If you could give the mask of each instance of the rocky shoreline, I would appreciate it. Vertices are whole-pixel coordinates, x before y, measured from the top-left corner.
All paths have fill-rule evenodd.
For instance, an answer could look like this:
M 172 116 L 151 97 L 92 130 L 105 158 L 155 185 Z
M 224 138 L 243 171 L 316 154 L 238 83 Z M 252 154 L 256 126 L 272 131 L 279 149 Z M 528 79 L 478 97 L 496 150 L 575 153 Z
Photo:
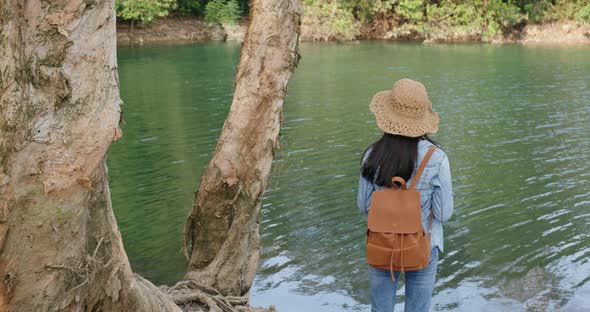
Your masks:
M 430 43 L 490 43 L 499 44 L 512 43 L 528 45 L 581 45 L 590 44 L 590 25 L 573 22 L 569 21 L 527 25 L 506 35 L 490 39 L 484 38 L 479 30 L 461 29 L 433 29 L 427 30 L 409 25 L 398 26 L 386 20 L 377 20 L 369 24 L 361 25 L 361 35 L 356 39 L 361 40 L 412 41 Z M 224 25 L 208 24 L 194 18 L 162 18 L 149 25 L 132 29 L 128 23 L 117 23 L 117 43 L 121 45 L 139 45 L 149 43 L 172 43 L 217 41 L 242 42 L 248 23 L 244 22 L 235 25 Z M 314 41 L 313 29 L 306 29 L 303 24 L 300 40 L 305 41 Z
M 246 29 L 246 24 L 229 25 L 209 24 L 194 18 L 162 18 L 155 20 L 151 25 L 131 28 L 129 23 L 117 22 L 117 44 L 122 45 L 138 45 L 150 43 L 198 42 L 219 41 L 231 41 L 242 42 Z

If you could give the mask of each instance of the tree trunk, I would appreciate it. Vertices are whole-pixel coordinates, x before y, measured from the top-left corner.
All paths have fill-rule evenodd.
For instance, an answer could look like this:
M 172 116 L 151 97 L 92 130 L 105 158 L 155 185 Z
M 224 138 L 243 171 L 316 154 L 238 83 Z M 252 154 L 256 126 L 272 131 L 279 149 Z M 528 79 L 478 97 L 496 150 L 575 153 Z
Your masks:
M 116 66 L 114 0 L 74 0 L 55 2 L 36 0 L 0 0 L 0 280 L 0 311 L 181 311 L 176 304 L 195 302 L 210 306 L 212 311 L 231 311 L 231 306 L 245 303 L 240 297 L 220 298 L 211 287 L 216 287 L 226 295 L 247 293 L 256 271 L 259 250 L 258 215 L 260 199 L 266 186 L 281 120 L 281 110 L 288 80 L 298 60 L 297 45 L 302 6 L 295 0 L 259 0 L 254 3 L 251 12 L 251 23 L 245 41 L 237 74 L 234 101 L 212 161 L 203 178 L 193 211 L 187 223 L 187 237 L 193 246 L 187 281 L 180 282 L 165 294 L 148 281 L 132 273 L 112 211 L 105 156 L 111 142 L 122 135 L 118 126 L 121 111 Z
M 247 294 L 253 281 L 258 264 L 260 244 L 259 239 L 259 212 L 261 199 L 267 184 L 275 149 L 278 145 L 278 138 L 282 117 L 282 108 L 288 81 L 299 60 L 297 47 L 302 13 L 301 3 L 297 0 L 255 0 L 250 8 L 250 24 L 245 37 L 235 81 L 235 90 L 232 105 L 211 161 L 204 173 L 185 230 L 186 249 L 191 249 L 190 263 L 185 278 L 216 289 L 222 294 L 228 296 L 241 296 Z
M 0 281 L 0 311 L 181 311 L 174 303 L 151 283 L 132 273 L 112 211 L 105 159 L 106 151 L 113 140 L 121 135 L 118 126 L 120 110 L 116 63 L 114 0 L 27 1 L 17 0 L 0 0 Z

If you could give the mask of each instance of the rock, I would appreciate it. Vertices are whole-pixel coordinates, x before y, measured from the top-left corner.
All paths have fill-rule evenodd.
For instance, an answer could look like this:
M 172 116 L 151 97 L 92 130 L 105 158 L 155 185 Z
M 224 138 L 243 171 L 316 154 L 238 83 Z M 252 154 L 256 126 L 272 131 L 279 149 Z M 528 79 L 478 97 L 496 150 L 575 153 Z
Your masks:
M 212 24 L 214 25 L 209 25 L 206 32 L 206 37 L 204 40 L 220 41 L 224 41 L 226 37 L 226 33 L 222 26 L 218 24 Z
M 245 33 L 247 28 L 243 25 L 239 25 L 235 24 L 237 25 L 223 25 L 223 32 L 224 30 L 226 35 L 225 40 L 228 41 L 243 42 Z
M 406 41 L 404 40 L 419 41 L 423 41 L 425 38 L 423 33 L 416 27 L 410 26 L 408 27 L 398 28 L 393 30 L 386 33 L 385 34 L 383 39 L 392 40 L 399 40 Z M 436 41 L 436 39 L 433 40 Z
M 130 30 L 130 23 L 122 22 L 117 23 L 117 39 L 118 43 L 123 43 L 140 44 L 152 42 L 211 41 L 224 41 L 226 38 L 226 31 L 220 24 L 210 24 L 194 18 L 161 18 L 156 20 L 151 24 L 139 26 L 135 27 L 132 34 Z M 238 39 L 240 30 L 244 26 L 236 26 L 232 31 L 233 38 Z M 244 38 L 242 33 L 241 38 Z

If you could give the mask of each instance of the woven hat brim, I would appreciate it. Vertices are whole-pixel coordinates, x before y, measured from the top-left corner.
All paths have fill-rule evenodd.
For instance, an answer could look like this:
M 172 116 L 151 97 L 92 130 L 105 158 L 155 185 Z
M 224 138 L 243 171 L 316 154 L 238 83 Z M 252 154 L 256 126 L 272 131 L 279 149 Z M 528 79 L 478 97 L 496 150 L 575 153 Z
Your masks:
M 418 116 L 404 115 L 394 112 L 392 103 L 394 94 L 390 91 L 382 91 L 375 94 L 370 105 L 370 110 L 375 116 L 378 127 L 382 130 L 387 133 L 411 137 L 419 137 L 428 134 L 433 134 L 437 132 L 439 120 L 438 114 L 433 111 L 431 105 L 425 112 Z

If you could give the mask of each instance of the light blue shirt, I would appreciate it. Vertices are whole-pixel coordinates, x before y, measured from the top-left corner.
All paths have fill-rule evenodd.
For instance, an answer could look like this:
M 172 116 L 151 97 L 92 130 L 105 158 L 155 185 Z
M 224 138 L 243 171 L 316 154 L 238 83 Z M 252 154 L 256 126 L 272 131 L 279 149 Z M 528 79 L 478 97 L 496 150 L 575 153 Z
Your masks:
M 426 232 L 429 228 L 430 208 L 432 207 L 434 218 L 432 226 L 431 239 L 431 248 L 438 247 L 440 251 L 444 251 L 443 232 L 443 223 L 450 219 L 453 213 L 453 197 L 451 176 L 449 162 L 446 153 L 440 149 L 436 149 L 424 170 L 415 188 L 420 192 L 421 212 L 421 221 Z M 360 211 L 368 215 L 368 213 L 373 191 L 382 189 L 386 187 L 376 185 L 362 176 L 362 173 L 359 180 L 359 188 L 357 200 L 357 204 Z M 432 143 L 426 140 L 421 140 L 418 145 L 418 159 L 414 173 L 424 157 Z M 414 176 L 407 181 L 408 189 L 411 184 Z M 363 164 L 370 152 L 369 150 L 363 160 Z

